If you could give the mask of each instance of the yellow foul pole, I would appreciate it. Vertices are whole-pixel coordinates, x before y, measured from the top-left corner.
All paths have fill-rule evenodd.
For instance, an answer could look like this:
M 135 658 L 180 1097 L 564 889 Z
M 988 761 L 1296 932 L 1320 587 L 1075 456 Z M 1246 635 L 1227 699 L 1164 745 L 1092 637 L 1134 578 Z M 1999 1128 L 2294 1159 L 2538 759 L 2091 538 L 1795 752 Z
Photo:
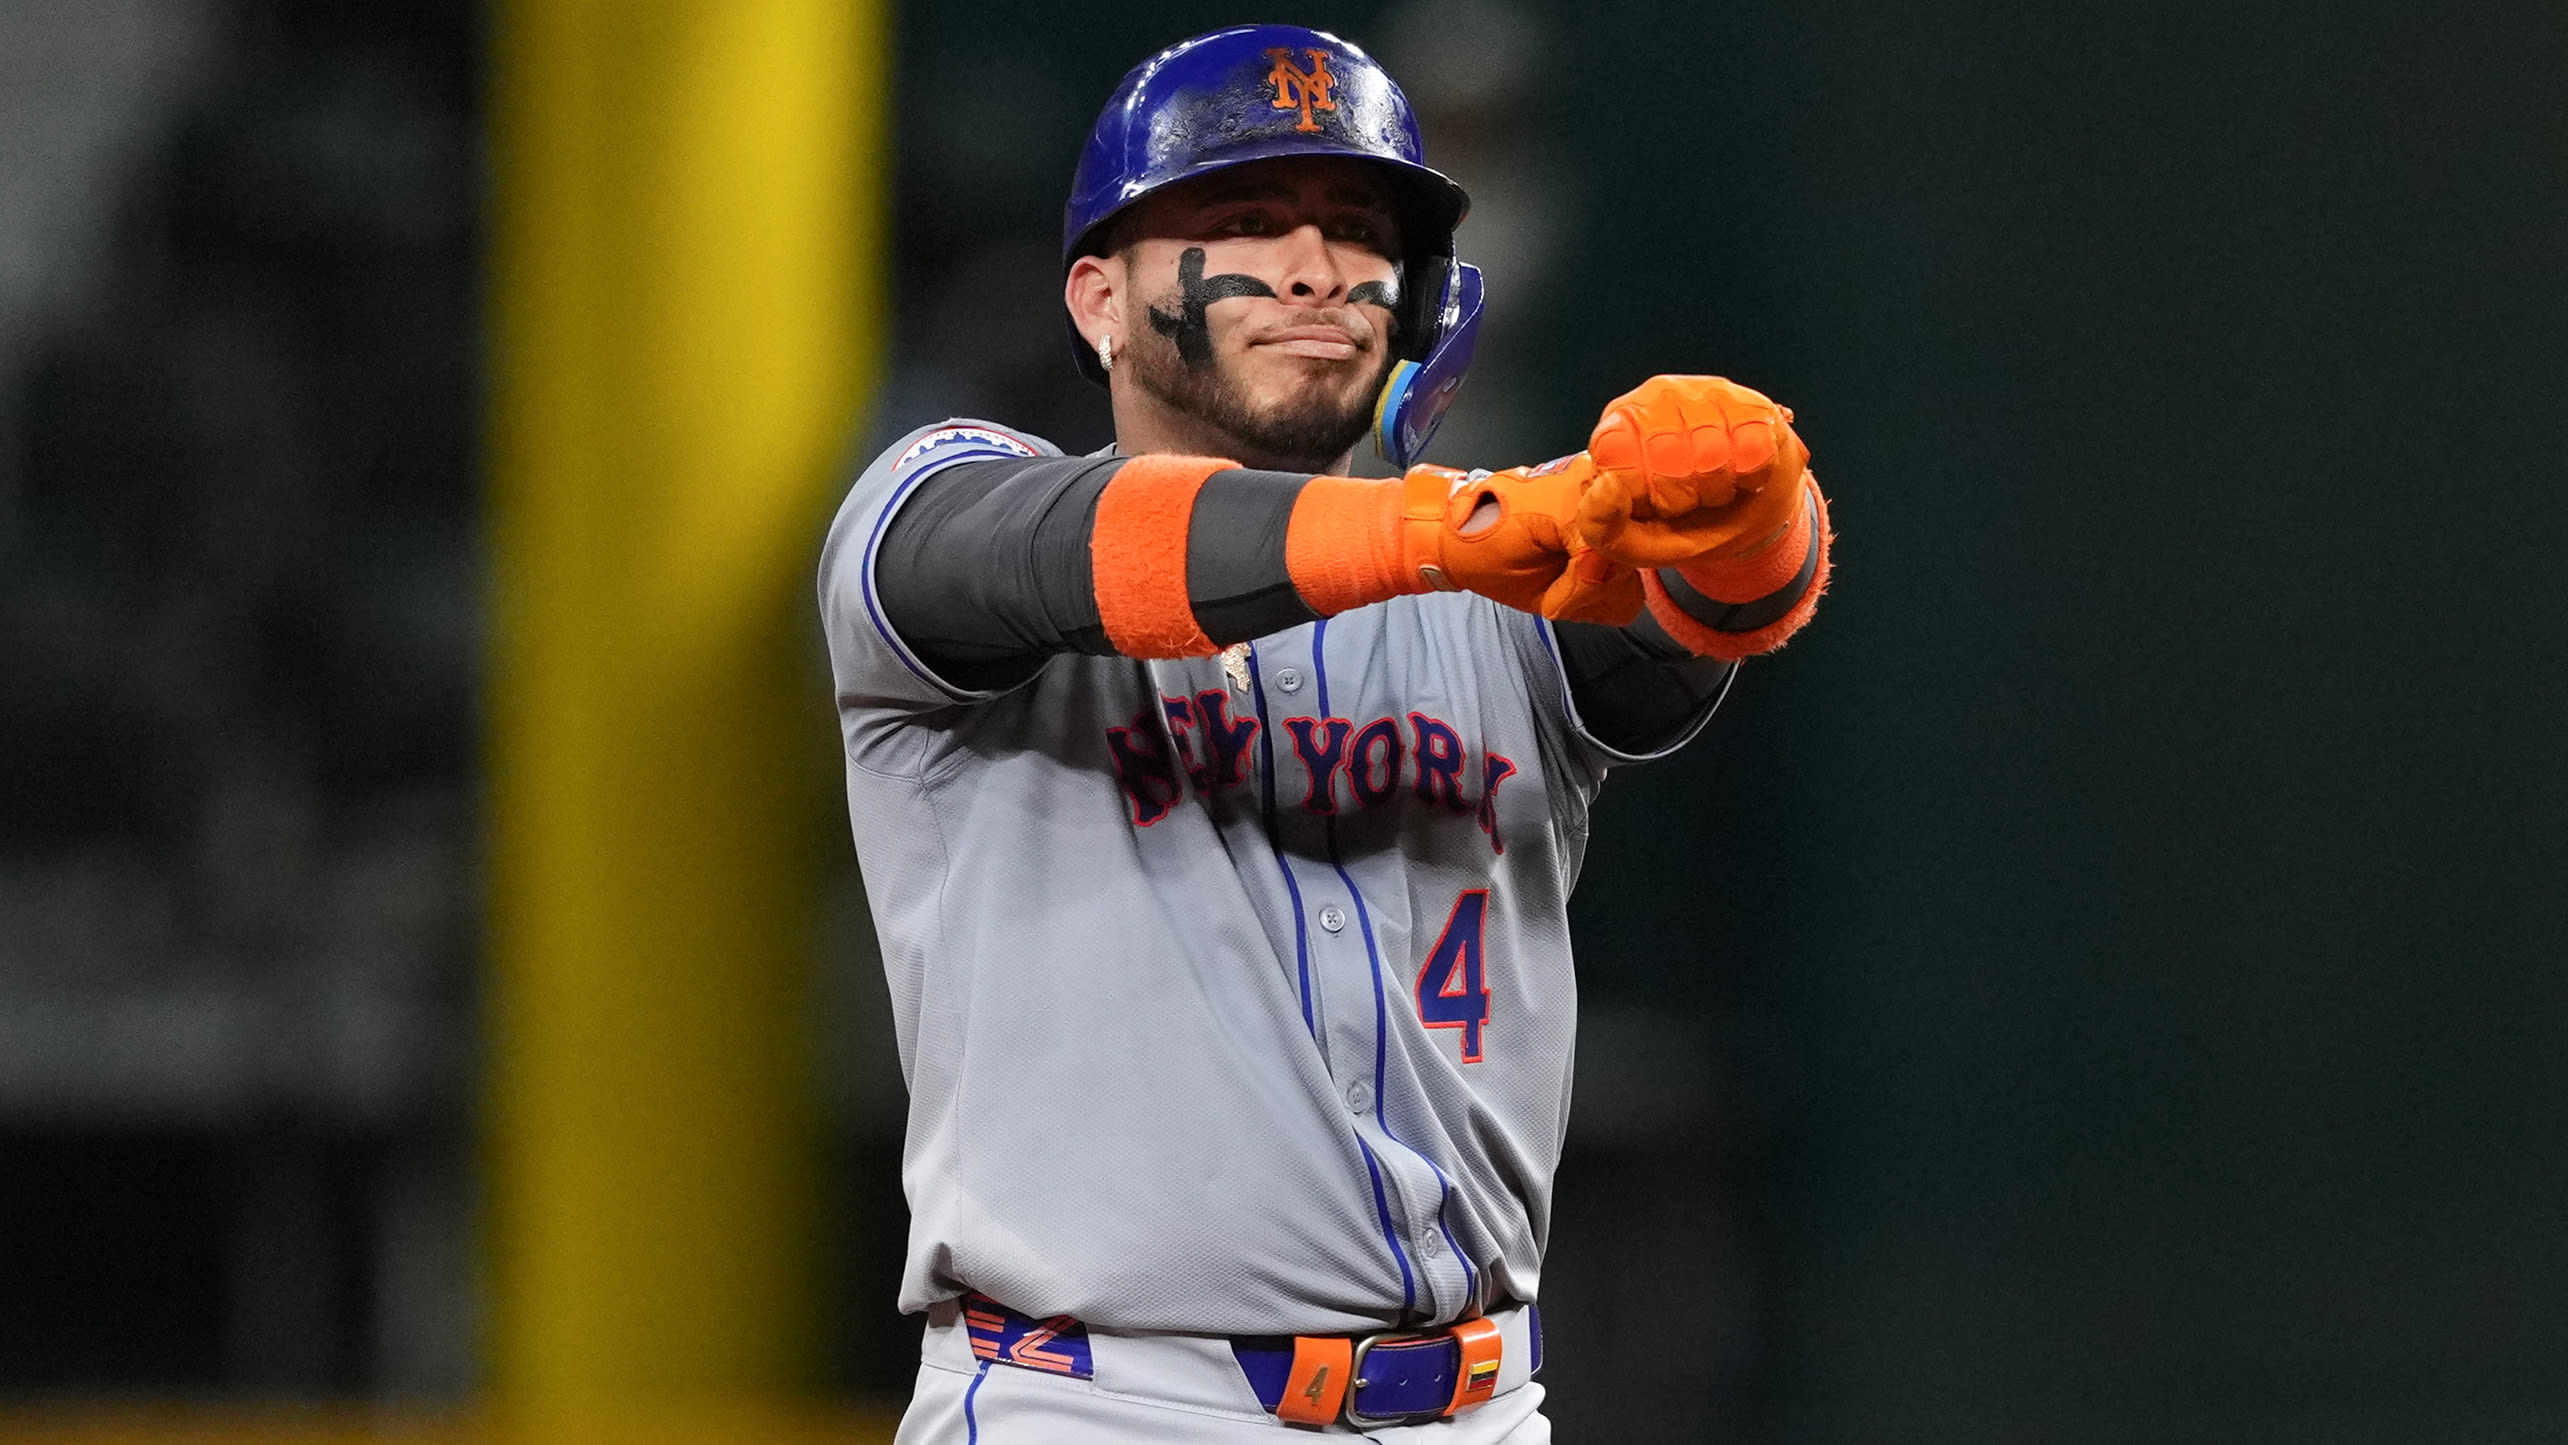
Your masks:
M 490 1133 L 494 1387 L 501 1401 L 545 1414 L 783 1394 L 812 1378 L 814 1133 L 804 1006 L 811 904 L 809 757 L 827 738 L 826 697 L 796 654 L 816 539 L 842 443 L 875 374 L 882 256 L 884 0 L 500 0 L 494 16 L 491 474 L 495 586 L 491 721 Z

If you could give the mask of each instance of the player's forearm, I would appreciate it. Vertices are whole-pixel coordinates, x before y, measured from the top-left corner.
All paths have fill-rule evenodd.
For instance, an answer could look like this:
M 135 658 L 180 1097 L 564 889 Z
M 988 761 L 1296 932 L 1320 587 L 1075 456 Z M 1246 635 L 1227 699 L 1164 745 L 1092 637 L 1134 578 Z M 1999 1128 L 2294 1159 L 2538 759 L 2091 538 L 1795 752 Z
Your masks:
M 1215 646 L 1259 636 L 1314 620 L 1286 568 L 1286 537 L 1293 508 L 1307 477 L 1223 468 L 1180 490 L 1151 474 L 1175 460 L 1104 458 L 965 463 L 931 477 L 894 517 L 876 560 L 876 584 L 887 618 L 908 646 L 955 681 L 978 686 L 1010 681 L 1053 654 L 1172 656 L 1197 648 L 1158 648 L 1134 636 L 1137 610 L 1147 631 L 1152 590 L 1171 591 L 1182 569 L 1182 596 L 1164 600 Z M 1110 502 L 1106 492 L 1119 478 L 1125 483 Z
M 971 686 L 1004 686 L 1057 652 L 1179 658 L 1285 629 L 1426 585 L 1408 576 L 1402 538 L 1409 484 L 1231 469 L 1210 458 L 1154 457 L 969 462 L 936 474 L 895 514 L 874 569 L 886 616 L 908 646 L 953 681 Z M 1824 571 L 1824 513 L 1818 526 L 1802 525 L 1767 554 L 1717 573 L 1663 568 L 1650 590 L 1652 622 L 1635 623 L 1643 653 L 1600 651 L 1588 669 L 1598 716 L 1631 718 L 1624 735 L 1637 738 L 1692 716 L 1727 676 L 1719 661 L 1770 649 L 1806 616 Z M 1778 585 L 1742 598 L 1739 578 L 1788 567 Z M 1667 679 L 1632 673 L 1644 655 Z M 1599 683 L 1609 672 L 1631 683 Z

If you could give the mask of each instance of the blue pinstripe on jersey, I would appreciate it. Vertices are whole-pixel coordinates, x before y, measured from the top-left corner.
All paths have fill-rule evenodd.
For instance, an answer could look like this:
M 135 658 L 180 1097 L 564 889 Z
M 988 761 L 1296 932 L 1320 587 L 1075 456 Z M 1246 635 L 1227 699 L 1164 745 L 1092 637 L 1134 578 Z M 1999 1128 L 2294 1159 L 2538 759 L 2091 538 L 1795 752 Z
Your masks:
M 1368 1171 L 1381 1230 L 1387 1246 L 1391 1249 L 1401 1273 L 1404 1315 L 1415 1308 L 1416 1280 L 1406 1249 L 1393 1220 L 1379 1162 L 1368 1143 L 1359 1135 L 1356 1140 Z M 1314 624 L 1312 639 L 1314 676 L 1317 681 L 1319 707 L 1324 716 L 1327 712 L 1326 682 L 1321 657 L 1327 623 L 1325 619 Z M 1379 1010 L 1377 1006 L 1376 1088 L 1376 1113 L 1378 1122 L 1382 1059 Z M 1344 869 L 1337 862 L 1333 818 L 1326 825 L 1332 865 L 1343 882 L 1347 879 Z M 1292 891 L 1296 906 L 1295 920 L 1297 944 L 1307 941 L 1306 926 L 1300 911 L 1300 896 L 1297 888 Z M 1292 872 L 1279 842 L 1275 853 L 1291 887 Z M 1305 986 L 1307 990 L 1307 962 L 1305 958 Z M 1263 697 L 1259 705 L 1263 716 Z M 1272 804 L 1272 786 L 1268 802 Z
M 1442 1169 L 1424 1152 L 1402 1140 L 1386 1118 L 1388 1011 L 1380 954 L 1368 908 L 1361 891 L 1344 865 L 1337 834 L 1337 819 L 1333 813 L 1322 819 L 1331 865 L 1353 901 L 1368 956 L 1376 1008 L 1375 1058 L 1373 1100 L 1375 1121 L 1387 1137 L 1431 1169 L 1440 1191 L 1436 1214 L 1437 1228 L 1464 1271 L 1466 1296 L 1477 1297 L 1476 1268 L 1453 1235 L 1444 1214 L 1452 1198 L 1452 1185 Z M 1329 702 L 1325 648 L 1327 619 L 1313 624 L 1313 665 L 1319 713 L 1324 717 L 1335 716 Z
M 1247 664 L 1259 725 L 1260 765 L 1265 781 L 1262 809 L 1267 838 L 1283 874 L 1293 911 L 1298 987 L 1302 1016 L 1316 1043 L 1320 1041 L 1315 1021 L 1310 982 L 1307 928 L 1300 889 L 1284 850 L 1276 818 L 1276 777 L 1274 763 L 1273 736 L 1258 653 L 1252 644 L 1247 653 Z M 1327 1047 L 1321 1042 L 1324 1060 Z

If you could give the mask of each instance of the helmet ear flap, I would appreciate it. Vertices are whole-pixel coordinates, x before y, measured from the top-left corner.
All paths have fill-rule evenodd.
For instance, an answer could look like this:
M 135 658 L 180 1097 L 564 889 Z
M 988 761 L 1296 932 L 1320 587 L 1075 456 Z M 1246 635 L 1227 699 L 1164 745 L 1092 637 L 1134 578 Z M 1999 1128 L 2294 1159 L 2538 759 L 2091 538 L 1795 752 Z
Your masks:
M 1471 363 L 1483 306 L 1483 284 L 1479 268 L 1447 259 L 1437 285 L 1420 285 L 1419 295 L 1434 299 L 1426 324 L 1416 334 L 1423 339 L 1424 354 L 1416 359 L 1396 362 L 1377 400 L 1374 431 L 1378 452 L 1394 466 L 1406 469 L 1420 457 L 1451 403 Z M 1412 354 L 1404 341 L 1402 355 Z
M 1395 316 L 1398 330 L 1393 351 L 1402 359 L 1421 362 L 1438 340 L 1439 324 L 1454 261 L 1450 255 L 1422 254 L 1409 257 L 1402 267 L 1400 304 Z

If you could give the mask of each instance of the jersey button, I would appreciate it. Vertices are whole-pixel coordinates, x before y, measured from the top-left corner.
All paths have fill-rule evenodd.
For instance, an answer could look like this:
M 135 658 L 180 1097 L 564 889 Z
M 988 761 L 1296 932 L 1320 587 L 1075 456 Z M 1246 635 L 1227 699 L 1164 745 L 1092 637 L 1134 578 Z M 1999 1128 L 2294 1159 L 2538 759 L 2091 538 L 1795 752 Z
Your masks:
M 1369 1086 L 1360 1081 L 1349 1086 L 1346 1092 L 1346 1101 L 1351 1110 L 1359 1115 L 1370 1109 L 1372 1101 L 1372 1092 Z
M 1298 669 L 1287 666 L 1279 669 L 1275 675 L 1276 684 L 1281 690 L 1289 693 L 1298 691 L 1302 683 L 1302 676 Z
M 1346 915 L 1341 909 L 1334 905 L 1323 906 L 1318 915 L 1318 921 L 1323 929 L 1332 933 L 1340 932 L 1346 924 Z
M 1421 1254 L 1430 1258 L 1437 1256 L 1442 1252 L 1442 1242 L 1440 1234 L 1433 1231 L 1429 1231 L 1422 1234 L 1418 1241 L 1418 1248 Z

